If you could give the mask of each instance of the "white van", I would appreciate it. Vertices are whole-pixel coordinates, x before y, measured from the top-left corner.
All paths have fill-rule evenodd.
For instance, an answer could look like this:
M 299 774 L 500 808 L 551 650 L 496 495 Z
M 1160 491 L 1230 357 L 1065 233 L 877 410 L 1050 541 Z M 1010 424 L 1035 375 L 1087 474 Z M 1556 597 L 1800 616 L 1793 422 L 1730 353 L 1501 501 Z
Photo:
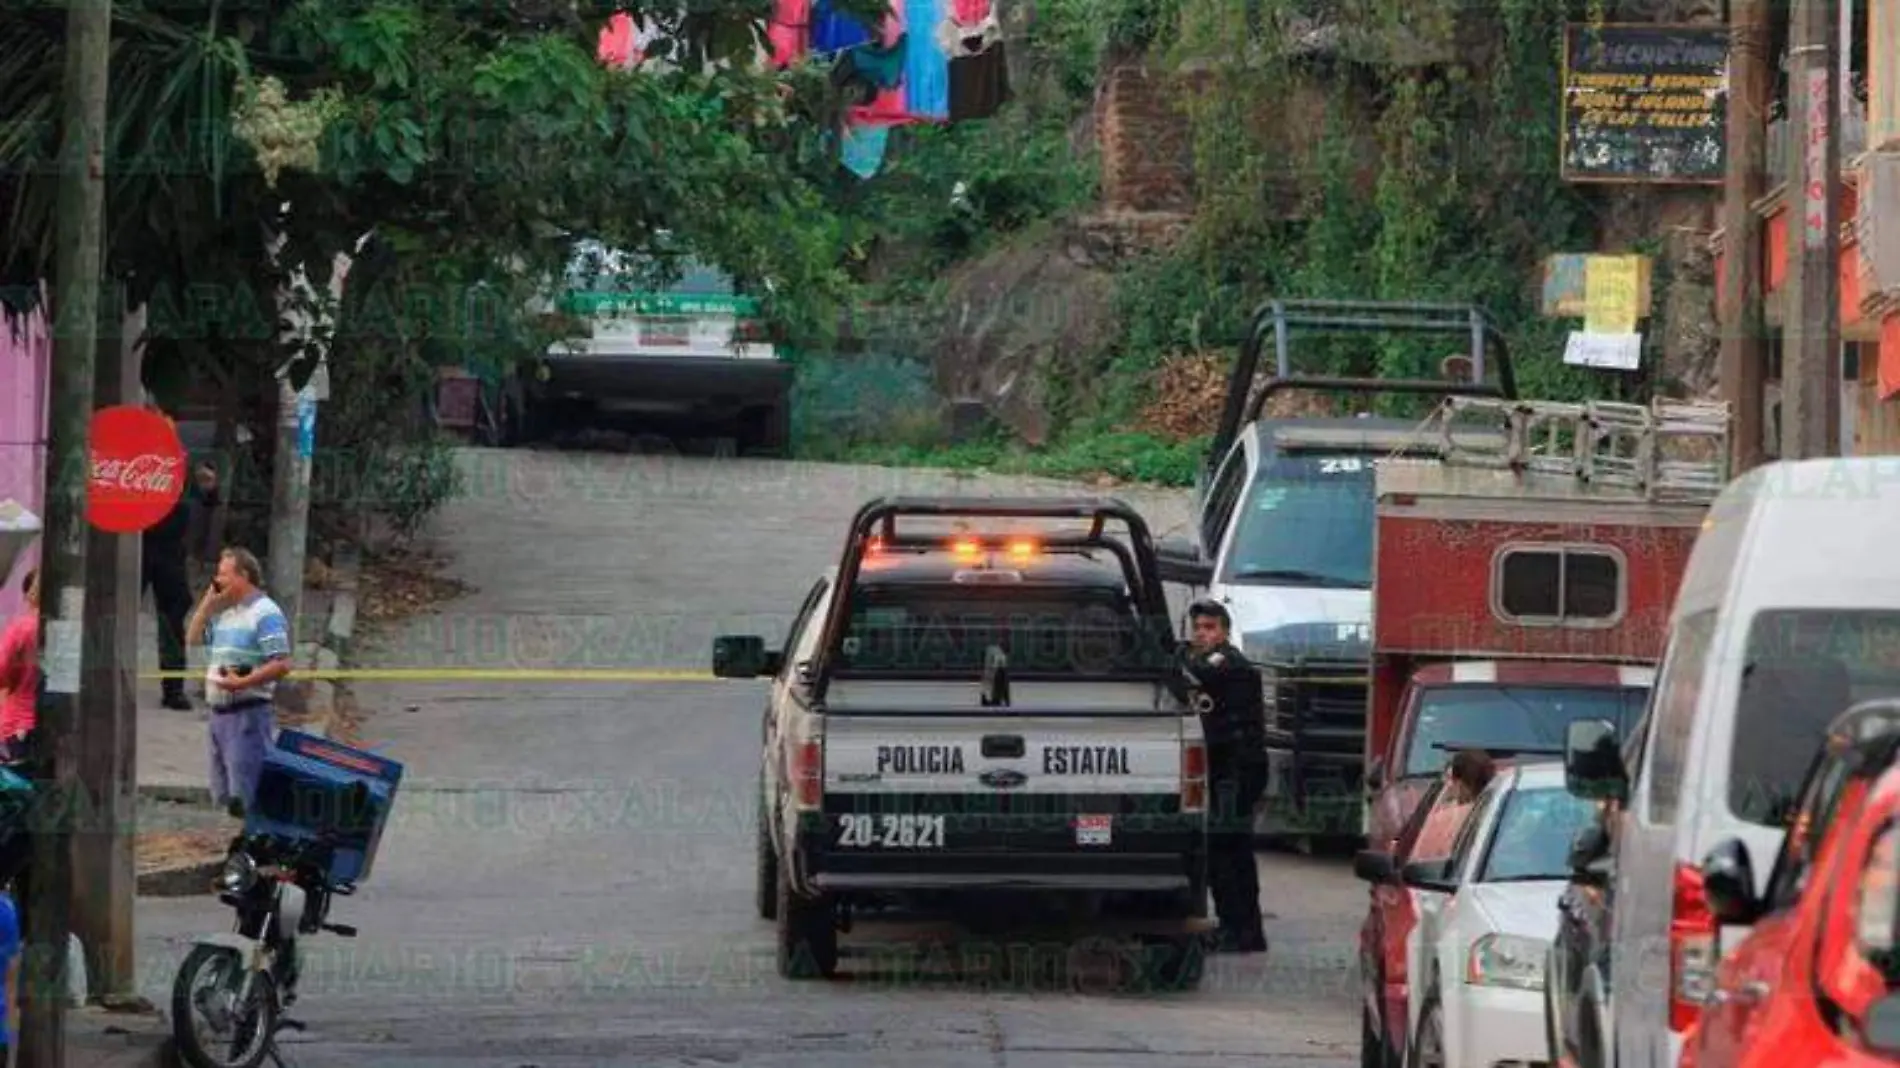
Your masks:
M 1684 575 L 1670 619 L 1671 633 L 1649 706 L 1625 759 L 1608 724 L 1574 723 L 1566 758 L 1570 788 L 1585 796 L 1627 798 L 1614 827 L 1611 971 L 1616 1068 L 1676 1068 L 1684 1039 L 1711 987 L 1717 952 L 1739 943 L 1740 928 L 1717 929 L 1700 886 L 1703 859 L 1724 840 L 1738 839 L 1749 853 L 1758 892 L 1763 893 L 1795 794 L 1830 721 L 1856 701 L 1900 694 L 1900 556 L 1893 553 L 1900 524 L 1900 457 L 1826 459 L 1770 464 L 1731 482 L 1713 503 Z

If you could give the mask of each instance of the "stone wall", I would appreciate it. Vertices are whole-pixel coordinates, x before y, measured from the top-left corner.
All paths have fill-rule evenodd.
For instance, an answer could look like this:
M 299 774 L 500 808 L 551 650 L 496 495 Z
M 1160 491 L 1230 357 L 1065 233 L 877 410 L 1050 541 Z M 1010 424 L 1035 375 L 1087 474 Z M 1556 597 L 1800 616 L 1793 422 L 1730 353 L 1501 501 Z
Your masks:
M 1102 160 L 1102 207 L 1105 213 L 1192 211 L 1194 199 L 1192 130 L 1186 102 L 1195 76 L 1159 71 L 1147 66 L 1127 64 L 1110 71 L 1098 102 L 1097 128 Z

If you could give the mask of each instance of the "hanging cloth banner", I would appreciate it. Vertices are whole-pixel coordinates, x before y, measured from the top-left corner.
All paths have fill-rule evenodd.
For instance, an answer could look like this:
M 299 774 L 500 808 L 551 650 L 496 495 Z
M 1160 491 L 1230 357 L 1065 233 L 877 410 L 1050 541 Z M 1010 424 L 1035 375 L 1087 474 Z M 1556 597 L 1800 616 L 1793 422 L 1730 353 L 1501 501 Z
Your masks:
M 773 65 L 783 68 L 791 65 L 804 58 L 813 14 L 813 0 L 776 0 L 774 14 L 768 26 L 768 39 L 771 44 Z
M 891 128 L 887 126 L 857 126 L 845 128 L 843 135 L 840 154 L 843 165 L 860 179 L 868 180 L 877 174 L 884 159 Z
M 917 121 L 908 108 L 908 97 L 903 77 L 905 69 L 904 50 L 910 45 L 900 0 L 893 0 L 893 5 L 881 28 L 881 49 L 874 52 L 871 46 L 862 46 L 847 55 L 859 68 L 867 65 L 878 73 L 876 95 L 868 105 L 852 106 L 847 113 L 847 122 L 853 125 L 902 125 Z M 894 80 L 884 80 L 887 71 L 895 75 Z
M 826 56 L 870 42 L 874 39 L 870 29 L 857 19 L 834 10 L 829 0 L 812 0 L 809 17 L 811 25 L 810 50 L 814 55 Z
M 905 59 L 905 77 L 908 113 L 916 119 L 928 121 L 946 121 L 950 116 L 949 58 L 941 43 L 941 27 L 951 21 L 938 0 L 896 0 L 904 5 L 908 35 Z

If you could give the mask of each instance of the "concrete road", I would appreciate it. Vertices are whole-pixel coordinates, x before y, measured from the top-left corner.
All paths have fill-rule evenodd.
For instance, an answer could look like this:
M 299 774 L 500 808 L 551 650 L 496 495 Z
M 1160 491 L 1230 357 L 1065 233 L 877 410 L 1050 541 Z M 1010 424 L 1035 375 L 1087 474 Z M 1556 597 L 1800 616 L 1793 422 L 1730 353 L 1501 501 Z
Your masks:
M 286 1049 L 295 1064 L 402 1066 L 804 1065 L 849 1066 L 1332 1066 L 1356 1061 L 1358 1032 L 1351 982 L 1352 944 L 1365 894 L 1341 862 L 1262 856 L 1271 955 L 1216 959 L 1202 990 L 1177 995 L 1114 995 L 1011 983 L 1007 975 L 920 979 L 906 965 L 847 958 L 849 980 L 788 984 L 773 971 L 772 929 L 752 912 L 754 805 L 763 686 L 749 683 L 444 681 L 363 686 L 372 744 L 406 762 L 408 776 L 372 878 L 332 916 L 363 931 L 354 942 L 326 935 L 311 942 L 298 1016 L 311 1031 Z M 833 560 L 847 515 L 862 499 L 883 492 L 1074 492 L 1076 488 L 1018 480 L 733 460 L 474 450 L 465 454 L 471 492 L 442 515 L 436 531 L 473 593 L 379 642 L 368 663 L 397 666 L 705 668 L 713 633 L 738 631 L 777 637 L 818 570 Z M 224 928 L 230 915 L 210 898 L 140 903 L 142 985 L 160 1001 L 192 934 Z M 1127 494 L 1164 531 L 1180 520 L 1179 495 Z M 846 950 L 876 948 L 860 935 L 846 935 Z

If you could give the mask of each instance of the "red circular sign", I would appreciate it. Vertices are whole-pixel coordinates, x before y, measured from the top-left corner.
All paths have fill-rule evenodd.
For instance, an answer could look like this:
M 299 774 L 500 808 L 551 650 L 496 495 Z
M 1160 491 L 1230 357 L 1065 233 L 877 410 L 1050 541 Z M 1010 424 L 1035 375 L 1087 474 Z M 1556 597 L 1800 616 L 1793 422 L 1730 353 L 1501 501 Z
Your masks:
M 142 532 L 165 518 L 183 494 L 186 474 L 186 454 L 172 421 L 155 411 L 135 406 L 124 405 L 99 409 L 90 424 L 90 474 L 87 493 L 87 520 L 98 530 L 121 534 Z

